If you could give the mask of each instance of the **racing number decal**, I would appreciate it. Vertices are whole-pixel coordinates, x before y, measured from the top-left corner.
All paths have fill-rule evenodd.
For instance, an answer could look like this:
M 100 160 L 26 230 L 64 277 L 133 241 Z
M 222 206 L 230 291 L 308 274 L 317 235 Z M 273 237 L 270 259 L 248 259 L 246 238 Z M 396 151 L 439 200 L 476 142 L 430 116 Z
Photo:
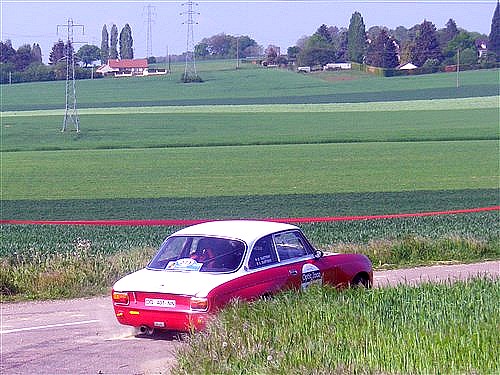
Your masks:
M 313 284 L 322 285 L 322 276 L 320 271 L 319 268 L 313 265 L 308 263 L 309 264 L 304 264 L 302 268 L 302 279 L 301 284 L 302 290 L 306 289 L 309 285 Z

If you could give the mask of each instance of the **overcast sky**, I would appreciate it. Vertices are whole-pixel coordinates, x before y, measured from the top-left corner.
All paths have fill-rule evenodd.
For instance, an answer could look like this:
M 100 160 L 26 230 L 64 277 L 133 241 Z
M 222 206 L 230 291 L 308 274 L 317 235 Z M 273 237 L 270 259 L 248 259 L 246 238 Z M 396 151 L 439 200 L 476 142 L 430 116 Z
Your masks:
M 198 0 L 194 10 L 200 14 L 195 16 L 194 41 L 220 33 L 235 35 L 248 35 L 265 48 L 272 43 L 285 51 L 304 35 L 312 35 L 321 24 L 340 27 L 348 27 L 352 13 L 358 11 L 362 14 L 366 28 L 376 25 L 394 28 L 400 25 L 409 28 L 426 20 L 433 22 L 438 29 L 443 27 L 450 18 L 454 19 L 458 27 L 486 34 L 490 33 L 491 21 L 498 0 L 474 1 L 330 1 L 255 0 L 251 1 L 235 0 L 204 1 Z M 70 17 L 75 24 L 84 26 L 83 35 L 80 27 L 74 28 L 74 41 L 94 44 L 100 47 L 102 26 L 108 24 L 108 31 L 113 23 L 117 25 L 119 32 L 127 22 L 131 26 L 134 43 L 134 53 L 137 58 L 146 56 L 148 16 L 147 5 L 153 6 L 152 25 L 152 50 L 154 56 L 165 56 L 168 50 L 170 54 L 180 54 L 186 50 L 187 25 L 183 24 L 187 17 L 180 14 L 186 10 L 182 1 L 129 1 L 107 0 L 95 1 L 89 0 L 71 1 L 1 0 L 1 41 L 10 39 L 15 49 L 24 44 L 39 43 L 42 49 L 43 59 L 47 62 L 51 47 L 58 39 L 67 40 L 66 29 L 57 25 L 65 25 Z

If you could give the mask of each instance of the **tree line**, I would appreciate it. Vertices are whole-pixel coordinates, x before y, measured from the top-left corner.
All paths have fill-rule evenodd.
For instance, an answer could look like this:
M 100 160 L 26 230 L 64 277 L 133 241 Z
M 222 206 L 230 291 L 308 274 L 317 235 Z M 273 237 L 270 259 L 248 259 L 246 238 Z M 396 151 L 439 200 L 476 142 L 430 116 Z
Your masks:
M 278 46 L 270 45 L 265 49 L 248 36 L 233 36 L 222 33 L 204 39 L 194 47 L 197 58 L 241 58 L 264 55 L 266 64 L 286 65 L 293 61 L 299 66 L 323 66 L 329 63 L 349 61 L 381 68 L 390 69 L 409 62 L 419 67 L 432 67 L 457 64 L 460 53 L 460 64 L 494 63 L 500 60 L 500 12 L 498 2 L 493 17 L 489 36 L 459 28 L 453 19 L 449 19 L 444 28 L 438 30 L 432 22 L 426 20 L 408 29 L 401 25 L 393 30 L 383 26 L 374 26 L 367 30 L 362 16 L 358 11 L 352 14 L 348 28 L 322 25 L 310 36 L 303 37 L 297 41 L 296 45 L 288 48 L 286 54 L 281 54 Z M 479 57 L 478 48 L 483 40 L 488 45 L 488 52 Z
M 432 22 L 426 20 L 408 29 L 401 25 L 393 30 L 383 26 L 374 26 L 366 30 L 362 15 L 357 11 L 352 14 L 348 28 L 322 24 L 312 35 L 301 38 L 283 54 L 278 46 L 272 45 L 264 48 L 248 35 L 234 36 L 222 33 L 202 39 L 195 47 L 195 56 L 200 59 L 262 57 L 267 64 L 288 65 L 291 61 L 300 66 L 323 66 L 329 63 L 349 61 L 386 69 L 390 69 L 408 62 L 420 67 L 433 67 L 458 64 L 458 52 L 461 64 L 491 64 L 500 61 L 500 11 L 498 2 L 491 21 L 491 31 L 489 36 L 465 30 L 458 27 L 453 19 L 449 19 L 444 28 L 438 30 Z M 102 29 L 101 47 L 85 44 L 75 53 L 70 42 L 57 41 L 50 50 L 48 66 L 43 64 L 41 47 L 36 42 L 32 45 L 26 44 L 14 49 L 10 40 L 0 43 L 0 83 L 66 79 L 66 63 L 79 62 L 76 72 L 76 78 L 90 78 L 92 71 L 85 68 L 99 60 L 104 64 L 110 59 L 134 59 L 132 31 L 130 26 L 127 22 L 119 34 L 117 26 L 113 24 L 109 32 L 105 24 Z M 478 44 L 481 40 L 487 43 L 488 53 L 478 55 Z M 153 57 L 147 57 L 151 63 L 157 60 Z M 175 56 L 172 61 L 178 60 L 183 56 Z
M 13 83 L 33 81 L 46 81 L 66 79 L 66 64 L 72 64 L 73 60 L 77 63 L 75 73 L 77 79 L 84 79 L 92 77 L 92 71 L 86 68 L 94 62 L 100 60 L 102 64 L 107 63 L 108 59 L 130 59 L 134 58 L 132 31 L 130 26 L 127 22 L 118 36 L 118 27 L 113 23 L 109 36 L 106 25 L 103 26 L 101 48 L 94 45 L 86 44 L 80 47 L 76 53 L 71 42 L 59 40 L 54 43 L 48 57 L 48 65 L 44 65 L 42 61 L 42 52 L 38 43 L 31 45 L 27 44 L 20 46 L 17 50 L 13 48 L 11 40 L 0 42 L 0 83 Z
M 454 19 L 449 19 L 444 28 L 438 30 L 432 22 L 426 20 L 408 29 L 402 26 L 392 30 L 382 26 L 375 26 L 366 31 L 362 15 L 358 12 L 353 13 L 348 28 L 340 29 L 334 26 L 321 25 L 312 36 L 304 38 L 298 41 L 297 45 L 288 49 L 288 57 L 294 57 L 298 64 L 310 66 L 349 61 L 381 68 L 390 69 L 406 63 L 411 63 L 418 67 L 428 67 L 457 64 L 460 53 L 460 64 L 473 64 L 499 61 L 500 53 L 500 17 L 498 3 L 492 21 L 491 32 L 488 36 L 458 28 Z M 489 53 L 478 54 L 482 44 L 487 44 Z

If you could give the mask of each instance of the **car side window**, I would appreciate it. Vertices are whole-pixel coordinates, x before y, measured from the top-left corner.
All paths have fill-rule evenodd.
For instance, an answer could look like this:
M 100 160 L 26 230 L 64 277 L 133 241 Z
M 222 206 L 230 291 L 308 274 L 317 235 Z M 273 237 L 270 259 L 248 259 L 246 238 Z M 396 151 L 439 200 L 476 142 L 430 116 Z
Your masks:
M 258 240 L 253 247 L 249 260 L 248 264 L 250 269 L 254 269 L 267 266 L 273 264 L 277 262 L 277 258 L 276 253 L 274 249 L 271 236 L 267 236 Z
M 305 240 L 302 237 L 298 231 L 289 231 L 280 233 L 274 235 L 274 240 L 276 248 L 280 261 L 289 259 L 298 258 L 306 255 L 310 252 Z

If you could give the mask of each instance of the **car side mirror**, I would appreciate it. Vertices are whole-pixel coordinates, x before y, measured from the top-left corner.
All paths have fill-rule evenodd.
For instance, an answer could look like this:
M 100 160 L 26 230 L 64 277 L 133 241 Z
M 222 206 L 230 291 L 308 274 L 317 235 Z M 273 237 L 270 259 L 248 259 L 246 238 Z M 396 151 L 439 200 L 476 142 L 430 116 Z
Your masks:
M 323 251 L 319 250 L 315 250 L 314 255 L 313 255 L 315 259 L 319 259 L 323 257 L 324 254 Z

